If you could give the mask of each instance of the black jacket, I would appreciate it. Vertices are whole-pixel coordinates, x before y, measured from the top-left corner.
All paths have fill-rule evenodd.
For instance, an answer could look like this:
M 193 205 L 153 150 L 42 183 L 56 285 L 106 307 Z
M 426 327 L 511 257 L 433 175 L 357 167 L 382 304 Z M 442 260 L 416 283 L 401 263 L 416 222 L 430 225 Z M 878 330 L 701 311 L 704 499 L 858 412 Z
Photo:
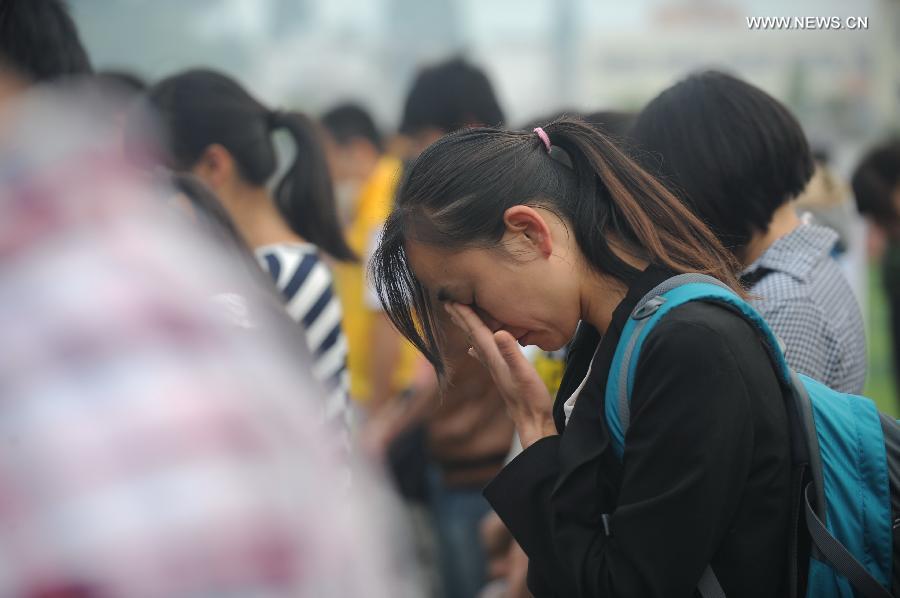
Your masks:
M 640 297 L 672 274 L 652 266 L 638 277 L 617 309 L 602 342 L 596 330 L 583 324 L 573 344 L 553 413 L 561 435 L 541 439 L 518 456 L 485 488 L 485 496 L 530 557 L 529 587 L 536 598 L 638 597 L 642 598 L 691 596 L 704 569 L 711 564 L 728 598 L 783 596 L 788 547 L 790 460 L 787 419 L 782 392 L 768 356 L 753 327 L 726 308 L 708 303 L 691 303 L 672 310 L 648 335 L 640 354 L 632 396 L 631 420 L 622 464 L 613 454 L 604 420 L 604 390 L 615 347 L 627 318 Z M 583 379 L 593 356 L 591 374 L 566 426 L 561 405 Z M 609 513 L 610 536 L 604 534 L 603 513 Z

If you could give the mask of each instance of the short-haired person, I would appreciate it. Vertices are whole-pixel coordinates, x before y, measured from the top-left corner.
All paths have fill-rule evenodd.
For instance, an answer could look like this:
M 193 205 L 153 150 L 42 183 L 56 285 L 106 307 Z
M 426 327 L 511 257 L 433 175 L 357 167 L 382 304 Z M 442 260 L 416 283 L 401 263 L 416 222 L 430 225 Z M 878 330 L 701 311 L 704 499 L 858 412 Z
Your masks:
M 338 215 L 349 247 L 361 258 L 368 257 L 393 203 L 393 197 L 402 168 L 400 158 L 384 152 L 384 141 L 373 120 L 366 110 L 357 104 L 343 103 L 329 110 L 321 117 L 326 153 L 334 184 Z M 373 299 L 366 273 L 367 258 L 356 262 L 334 263 L 335 284 L 343 309 L 343 322 L 348 344 L 348 366 L 351 398 L 371 417 L 399 395 L 410 390 L 415 380 L 416 351 L 393 327 L 384 315 L 379 303 Z M 368 448 L 379 454 L 384 446 L 364 441 Z
M 789 366 L 844 392 L 861 394 L 866 378 L 866 346 L 864 325 L 859 305 L 832 252 L 839 238 L 835 232 L 799 216 L 790 201 L 803 191 L 813 174 L 813 162 L 808 142 L 798 122 L 782 104 L 761 90 L 726 73 L 710 71 L 692 75 L 662 92 L 641 111 L 629 137 L 641 162 L 705 222 L 740 262 L 742 277 L 752 296 L 757 298 L 756 307 L 785 346 Z
M 382 136 L 369 113 L 360 105 L 353 103 L 344 103 L 333 107 L 323 114 L 320 120 L 325 132 L 325 146 L 331 172 L 335 187 L 335 197 L 341 223 L 346 227 L 352 226 L 353 217 L 357 211 L 360 189 L 376 169 L 384 153 L 384 144 Z
M 475 355 L 488 369 L 513 419 L 524 449 L 486 488 L 485 495 L 530 558 L 529 586 L 534 596 L 690 596 L 710 563 L 728 597 L 778 595 L 786 578 L 790 482 L 790 452 L 786 412 L 779 381 L 758 334 L 741 316 L 712 303 L 694 303 L 675 308 L 647 335 L 635 373 L 630 422 L 622 462 L 615 456 L 603 417 L 604 394 L 614 351 L 625 323 L 640 298 L 676 273 L 703 272 L 742 293 L 732 256 L 696 216 L 595 128 L 580 121 L 560 120 L 534 132 L 509 132 L 491 128 L 466 129 L 438 140 L 417 159 L 405 177 L 374 262 L 376 285 L 393 321 L 441 371 L 445 362 L 437 313 L 447 311 L 465 333 Z M 556 404 L 518 346 L 535 344 L 544 350 L 557 350 L 575 336 Z
M 493 87 L 485 72 L 480 68 L 461 58 L 455 58 L 423 69 L 417 75 L 405 101 L 400 129 L 400 133 L 410 138 L 412 142 L 411 158 L 416 156 L 435 140 L 450 132 L 476 124 L 499 127 L 504 121 L 504 115 Z
M 852 187 L 858 209 L 874 228 L 876 234 L 883 238 L 884 250 L 881 256 L 882 278 L 883 287 L 887 295 L 891 321 L 891 328 L 894 377 L 900 393 L 900 138 L 894 138 L 881 143 L 868 151 L 857 166 L 851 180 Z

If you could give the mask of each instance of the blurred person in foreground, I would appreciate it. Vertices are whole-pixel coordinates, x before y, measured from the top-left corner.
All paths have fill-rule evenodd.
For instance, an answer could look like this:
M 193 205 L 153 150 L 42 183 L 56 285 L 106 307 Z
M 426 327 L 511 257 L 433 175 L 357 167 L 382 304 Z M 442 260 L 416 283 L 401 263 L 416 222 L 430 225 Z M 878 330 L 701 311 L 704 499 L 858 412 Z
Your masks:
M 132 98 L 136 98 L 147 90 L 148 86 L 146 82 L 139 76 L 135 73 L 123 70 L 104 70 L 96 74 L 96 79 L 112 88 L 116 88 L 127 94 Z
M 164 79 L 149 89 L 129 124 L 139 128 L 145 123 L 154 123 L 159 129 L 157 153 L 162 164 L 176 172 L 191 172 L 211 188 L 283 296 L 288 314 L 299 324 L 314 358 L 314 374 L 326 387 L 325 407 L 328 419 L 349 427 L 348 383 L 346 369 L 347 344 L 341 327 L 342 309 L 332 287 L 332 272 L 322 258 L 322 252 L 338 260 L 352 260 L 356 258 L 345 242 L 338 223 L 324 150 L 314 124 L 301 113 L 272 110 L 260 103 L 230 77 L 214 71 L 199 69 L 186 71 Z M 293 141 L 295 153 L 293 161 L 282 175 L 279 169 L 272 133 L 284 129 Z M 130 140 L 126 129 L 126 145 L 141 147 Z
M 124 136 L 129 112 L 132 106 L 147 90 L 147 83 L 141 78 L 132 72 L 116 70 L 105 70 L 97 73 L 91 80 L 101 94 L 112 97 L 116 97 L 120 107 L 108 116 L 116 123 L 120 133 L 120 138 L 119 144 L 124 147 L 125 143 Z
M 792 368 L 843 392 L 861 394 L 865 382 L 867 365 L 865 332 L 860 307 L 833 254 L 839 236 L 834 232 L 798 215 L 792 200 L 804 191 L 813 174 L 813 160 L 805 134 L 793 115 L 779 102 L 756 87 L 725 73 L 709 71 L 692 75 L 662 92 L 641 111 L 630 135 L 639 162 L 666 185 L 709 226 L 740 263 L 742 281 L 755 298 L 755 306 L 786 347 L 785 357 Z
M 883 287 L 886 294 L 890 316 L 893 363 L 893 371 L 896 387 L 900 393 L 900 138 L 893 138 L 870 149 L 857 166 L 852 176 L 851 183 L 858 210 L 867 219 L 880 254 Z
M 329 165 L 335 185 L 335 197 L 338 212 L 348 245 L 357 256 L 366 257 L 377 240 L 378 233 L 392 206 L 394 191 L 403 166 L 400 159 L 385 152 L 383 140 L 370 115 L 360 106 L 353 104 L 341 104 L 328 111 L 321 117 Z M 351 396 L 357 405 L 373 417 L 379 410 L 389 408 L 391 400 L 413 390 L 417 352 L 393 327 L 381 309 L 380 303 L 371 291 L 366 272 L 367 258 L 359 262 L 334 263 L 335 283 L 344 312 L 344 327 L 348 343 L 348 363 Z M 384 449 L 384 441 L 372 438 L 376 445 L 368 448 L 378 452 Z
M 0 100 L 0 388 L 0 595 L 13 597 L 88 596 L 281 596 L 336 597 L 416 595 L 398 576 L 385 550 L 383 495 L 366 477 L 355 478 L 359 495 L 346 493 L 334 437 L 321 425 L 320 387 L 310 375 L 309 355 L 278 304 L 212 239 L 190 228 L 163 199 L 172 192 L 145 185 L 122 161 L 113 123 L 82 116 L 98 113 L 95 93 L 89 96 L 90 107 L 70 88 L 60 97 L 48 90 L 23 93 L 27 82 L 0 65 L 0 90 L 19 89 Z M 224 288 L 246 297 L 253 318 L 242 327 L 210 300 Z

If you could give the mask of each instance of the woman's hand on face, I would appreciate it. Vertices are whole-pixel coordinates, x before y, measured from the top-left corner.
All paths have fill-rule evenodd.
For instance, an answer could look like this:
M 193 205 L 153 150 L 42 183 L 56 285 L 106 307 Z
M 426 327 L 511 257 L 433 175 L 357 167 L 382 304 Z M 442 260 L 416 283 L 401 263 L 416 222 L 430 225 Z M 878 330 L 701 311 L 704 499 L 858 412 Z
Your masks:
M 516 339 L 504 329 L 493 333 L 470 307 L 457 303 L 446 303 L 445 307 L 455 325 L 463 331 L 470 344 L 469 354 L 479 360 L 488 370 L 505 403 L 518 432 L 524 449 L 538 440 L 557 433 L 552 416 L 553 400 L 535 369 L 522 353 Z

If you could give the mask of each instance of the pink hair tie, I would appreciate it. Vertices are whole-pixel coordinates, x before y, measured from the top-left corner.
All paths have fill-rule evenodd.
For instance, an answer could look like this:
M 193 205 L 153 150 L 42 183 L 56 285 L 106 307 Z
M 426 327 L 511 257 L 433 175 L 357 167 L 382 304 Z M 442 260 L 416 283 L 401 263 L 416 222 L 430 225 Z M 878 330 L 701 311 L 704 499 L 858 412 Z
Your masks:
M 543 143 L 548 153 L 551 151 L 551 143 L 548 135 L 542 127 L 537 127 L 532 130 L 536 133 Z

